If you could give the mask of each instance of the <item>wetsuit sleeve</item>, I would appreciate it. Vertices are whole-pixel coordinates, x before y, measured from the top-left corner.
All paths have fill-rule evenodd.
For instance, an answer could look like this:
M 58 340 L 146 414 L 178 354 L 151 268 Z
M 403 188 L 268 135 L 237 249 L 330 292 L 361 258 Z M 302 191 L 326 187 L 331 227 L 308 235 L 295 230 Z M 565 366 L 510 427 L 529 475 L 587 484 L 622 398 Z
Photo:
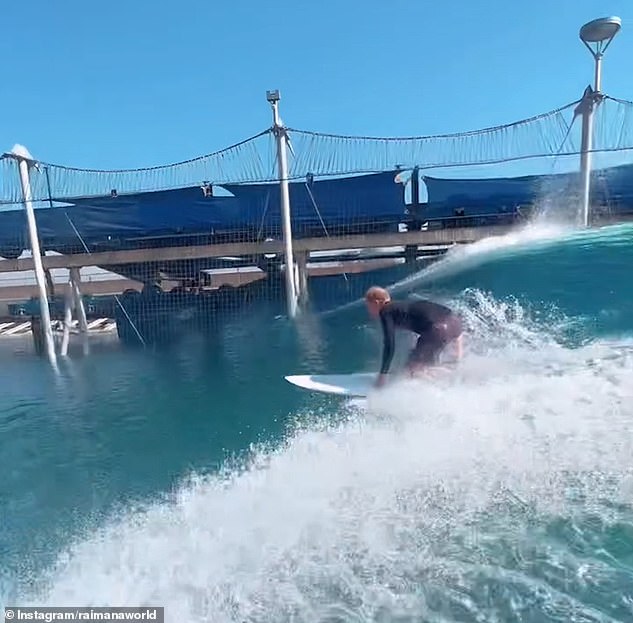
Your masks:
M 383 353 L 380 373 L 385 374 L 388 372 L 394 355 L 395 347 L 395 327 L 392 315 L 387 310 L 380 315 L 383 332 Z

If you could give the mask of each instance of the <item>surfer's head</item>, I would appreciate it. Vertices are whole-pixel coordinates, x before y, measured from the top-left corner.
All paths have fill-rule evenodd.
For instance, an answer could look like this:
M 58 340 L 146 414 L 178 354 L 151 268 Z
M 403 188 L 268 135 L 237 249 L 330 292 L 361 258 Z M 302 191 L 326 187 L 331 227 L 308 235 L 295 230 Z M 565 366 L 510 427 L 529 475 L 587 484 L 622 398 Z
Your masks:
M 377 286 L 373 286 L 366 291 L 365 298 L 366 304 L 369 314 L 373 317 L 377 317 L 379 314 L 383 306 L 391 300 L 390 295 L 386 289 Z

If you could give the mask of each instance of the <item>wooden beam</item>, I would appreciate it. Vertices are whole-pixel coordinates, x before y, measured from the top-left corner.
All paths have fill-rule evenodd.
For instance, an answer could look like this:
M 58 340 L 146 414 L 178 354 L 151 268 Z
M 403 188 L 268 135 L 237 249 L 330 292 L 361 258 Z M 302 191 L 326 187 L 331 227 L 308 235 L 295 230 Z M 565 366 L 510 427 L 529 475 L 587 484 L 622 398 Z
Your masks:
M 124 290 L 129 289 L 142 290 L 143 284 L 138 282 L 126 279 L 116 279 L 118 280 L 82 281 L 82 294 L 92 296 L 104 296 L 116 294 L 121 294 Z M 16 302 L 26 300 L 37 296 L 37 286 L 30 284 L 22 285 L 0 286 L 0 302 Z M 56 284 L 56 294 L 62 296 L 68 287 L 68 283 L 61 284 Z
M 283 253 L 283 241 L 277 240 L 269 242 L 241 242 L 207 245 L 112 251 L 66 255 L 48 256 L 43 259 L 44 268 L 48 269 L 145 263 L 158 263 L 177 260 L 200 259 L 227 256 L 241 256 Z M 489 237 L 506 233 L 516 227 L 511 225 L 496 225 L 491 226 L 451 228 L 401 233 L 389 233 L 295 239 L 293 246 L 296 252 L 327 251 L 361 248 L 372 248 L 413 245 L 466 243 Z M 29 258 L 0 261 L 0 272 L 25 271 L 34 269 L 33 259 Z

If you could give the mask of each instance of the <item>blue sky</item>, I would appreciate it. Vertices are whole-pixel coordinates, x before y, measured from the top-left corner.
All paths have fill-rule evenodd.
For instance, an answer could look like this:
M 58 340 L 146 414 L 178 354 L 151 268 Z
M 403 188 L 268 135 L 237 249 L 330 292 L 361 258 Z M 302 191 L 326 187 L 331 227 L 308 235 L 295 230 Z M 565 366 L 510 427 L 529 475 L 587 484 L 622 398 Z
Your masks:
M 497 0 L 436 2 L 393 0 L 294 2 L 285 1 L 143 0 L 110 0 L 103 2 L 32 0 L 3 3 L 0 37 L 2 64 L 0 134 L 4 151 L 21 142 L 40 160 L 79 167 L 120 168 L 167 164 L 217 150 L 263 130 L 271 124 L 271 112 L 264 95 L 267 89 L 280 88 L 282 120 L 291 127 L 318 131 L 379 136 L 417 135 L 467 130 L 519 120 L 576 100 L 593 77 L 593 61 L 578 37 L 579 27 L 591 18 L 620 15 L 624 27 L 606 53 L 602 90 L 616 97 L 633 100 L 633 4 L 628 0 L 569 0 L 514 2 Z

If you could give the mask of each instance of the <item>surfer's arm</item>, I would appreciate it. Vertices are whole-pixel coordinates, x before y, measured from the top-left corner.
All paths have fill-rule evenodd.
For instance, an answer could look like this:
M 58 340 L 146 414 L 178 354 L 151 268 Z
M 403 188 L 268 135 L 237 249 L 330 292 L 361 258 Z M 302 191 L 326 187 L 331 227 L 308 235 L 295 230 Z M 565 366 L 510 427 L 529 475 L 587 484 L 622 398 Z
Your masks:
M 395 326 L 391 315 L 388 310 L 380 315 L 381 322 L 383 333 L 383 352 L 380 373 L 381 377 L 387 374 L 393 359 L 395 348 Z

